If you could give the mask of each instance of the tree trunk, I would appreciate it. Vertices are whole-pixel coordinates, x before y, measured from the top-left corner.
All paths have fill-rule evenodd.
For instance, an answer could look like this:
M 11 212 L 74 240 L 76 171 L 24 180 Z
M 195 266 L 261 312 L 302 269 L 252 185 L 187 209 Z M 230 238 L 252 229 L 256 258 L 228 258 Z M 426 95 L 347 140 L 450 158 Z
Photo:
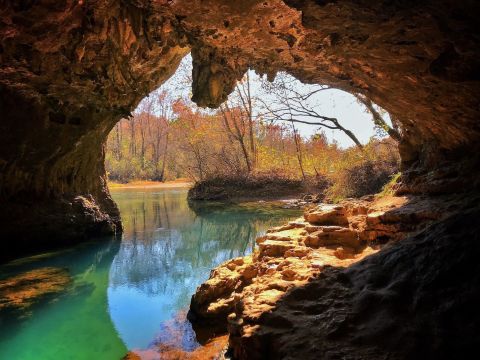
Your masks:
M 246 75 L 247 79 L 247 98 L 248 114 L 249 132 L 250 148 L 252 159 L 252 167 L 254 168 L 256 167 L 257 159 L 255 140 L 254 133 L 253 110 L 251 94 L 250 85 L 250 79 L 248 71 Z
M 372 101 L 365 96 L 358 94 L 354 96 L 367 108 L 367 110 L 371 113 L 374 124 L 382 129 L 393 139 L 400 143 L 401 139 L 401 136 L 398 130 L 394 127 L 390 127 L 385 121 L 380 114 L 374 107 Z M 395 122 L 392 118 L 392 124 Z
M 342 131 L 349 137 L 351 138 L 351 139 L 356 145 L 359 149 L 363 149 L 363 146 L 356 136 L 355 136 L 353 132 L 345 128 L 338 124 L 337 123 L 338 128 Z
M 132 157 L 136 156 L 136 151 L 135 132 L 135 121 L 133 117 L 130 121 L 130 126 L 131 130 L 130 135 L 130 154 Z
M 165 170 L 167 157 L 168 149 L 168 147 L 169 133 L 167 129 L 165 140 L 165 144 L 164 151 L 163 155 L 162 168 L 160 176 L 160 181 L 164 181 Z
M 235 134 L 229 124 L 227 115 L 224 108 L 220 107 L 225 127 L 235 140 L 237 140 L 240 145 L 246 164 L 248 173 L 250 173 L 252 170 L 251 164 L 249 156 L 244 140 L 244 134 L 242 134 L 232 111 L 226 106 L 227 111 L 230 113 L 235 130 Z
M 297 158 L 302 175 L 303 180 L 307 179 L 306 178 L 305 171 L 304 171 L 302 155 L 300 143 L 299 141 L 297 132 L 293 122 L 292 123 L 293 133 L 294 137 L 294 141 L 296 149 L 296 152 Z
M 121 146 L 121 141 L 120 130 L 121 122 L 119 122 L 115 125 L 116 131 L 116 143 L 115 150 L 116 160 L 119 161 L 120 161 L 122 157 Z

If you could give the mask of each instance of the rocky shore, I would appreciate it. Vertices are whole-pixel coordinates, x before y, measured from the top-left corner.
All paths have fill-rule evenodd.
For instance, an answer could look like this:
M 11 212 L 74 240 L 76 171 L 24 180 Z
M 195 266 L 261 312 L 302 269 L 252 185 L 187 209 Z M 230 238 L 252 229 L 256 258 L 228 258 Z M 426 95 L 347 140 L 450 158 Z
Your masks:
M 212 270 L 210 278 L 198 288 L 192 299 L 188 316 L 198 331 L 209 329 L 216 334 L 229 331 L 229 355 L 236 359 L 298 358 L 298 352 L 309 358 L 384 359 L 385 349 L 377 348 L 383 341 L 375 340 L 376 347 L 369 346 L 369 339 L 380 330 L 387 330 L 395 327 L 388 318 L 388 312 L 393 311 L 398 317 L 401 310 L 396 309 L 398 297 L 405 296 L 405 302 L 409 302 L 410 281 L 392 277 L 394 273 L 399 277 L 399 268 L 388 275 L 374 269 L 369 263 L 378 265 L 382 256 L 393 252 L 389 250 L 402 244 L 406 236 L 422 232 L 435 221 L 446 217 L 455 206 L 444 197 L 436 200 L 431 198 L 389 196 L 379 199 L 371 198 L 345 201 L 337 205 L 321 204 L 304 212 L 304 217 L 270 230 L 256 240 L 257 248 L 252 255 L 233 259 Z M 373 303 L 382 303 L 386 312 L 368 320 L 369 300 Z M 405 358 L 402 349 L 389 349 L 391 358 Z M 397 263 L 405 274 L 412 274 L 407 261 Z M 352 280 L 352 273 L 363 273 L 359 280 Z M 367 283 L 373 279 L 375 285 L 369 291 Z M 396 249 L 396 258 L 406 253 Z M 410 261 L 415 262 L 415 250 Z M 350 337 L 345 345 L 344 336 Z M 393 309 L 389 304 L 393 300 Z M 377 289 L 380 281 L 381 289 Z

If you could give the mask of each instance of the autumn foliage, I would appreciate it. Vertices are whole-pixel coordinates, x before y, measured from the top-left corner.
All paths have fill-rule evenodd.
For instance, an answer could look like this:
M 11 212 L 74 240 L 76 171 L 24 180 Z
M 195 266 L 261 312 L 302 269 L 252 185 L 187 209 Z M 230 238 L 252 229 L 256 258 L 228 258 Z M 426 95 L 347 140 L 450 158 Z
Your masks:
M 121 120 L 112 131 L 107 141 L 106 166 L 110 180 L 121 182 L 140 179 L 163 181 L 186 177 L 198 182 L 210 182 L 214 179 L 229 179 L 231 183 L 234 179 L 259 178 L 276 178 L 288 184 L 302 182 L 312 188 L 322 189 L 327 197 L 333 200 L 340 198 L 375 193 L 397 172 L 399 158 L 394 140 L 373 138 L 363 148 L 353 147 L 342 149 L 337 143 L 328 141 L 325 135 L 321 132 L 309 138 L 304 138 L 288 124 L 267 122 L 260 119 L 253 120 L 244 108 L 223 106 L 220 110 L 208 112 L 202 111 L 181 100 L 171 101 L 165 93 L 160 93 L 130 118 Z

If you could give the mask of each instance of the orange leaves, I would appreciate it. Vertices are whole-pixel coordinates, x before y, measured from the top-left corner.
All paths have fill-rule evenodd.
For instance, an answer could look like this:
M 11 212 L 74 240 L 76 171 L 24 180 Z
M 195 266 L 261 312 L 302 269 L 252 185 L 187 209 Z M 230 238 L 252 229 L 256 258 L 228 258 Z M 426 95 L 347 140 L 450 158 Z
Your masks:
M 302 168 L 306 176 L 324 176 L 341 185 L 332 188 L 335 196 L 342 196 L 347 188 L 344 174 L 352 169 L 363 169 L 365 161 L 374 164 L 376 168 L 386 168 L 377 164 L 383 160 L 393 165 L 399 157 L 395 146 L 387 140 L 373 140 L 361 151 L 355 147 L 340 149 L 336 143 L 329 142 L 323 132 L 308 138 L 302 138 L 297 132 L 296 139 L 292 128 L 280 123 L 273 124 L 259 120 L 250 120 L 245 108 L 226 104 L 217 112 L 202 111 L 181 100 L 170 99 L 167 93 L 160 93 L 157 97 L 158 104 L 148 103 L 131 120 L 122 120 L 116 127 L 108 139 L 107 148 L 107 169 L 111 174 L 132 179 L 152 179 L 165 164 L 166 180 L 181 177 L 189 177 L 195 179 L 202 179 L 213 176 L 245 175 L 249 170 L 253 172 L 281 173 L 289 177 L 298 178 L 302 176 L 299 166 L 299 154 L 301 154 Z M 250 123 L 253 128 L 254 148 L 250 147 Z

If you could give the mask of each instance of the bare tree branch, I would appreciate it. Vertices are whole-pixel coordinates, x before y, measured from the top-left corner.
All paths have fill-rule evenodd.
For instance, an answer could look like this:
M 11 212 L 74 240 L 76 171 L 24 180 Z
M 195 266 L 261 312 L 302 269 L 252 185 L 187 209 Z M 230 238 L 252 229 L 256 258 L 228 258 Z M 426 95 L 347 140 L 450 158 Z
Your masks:
M 353 94 L 359 101 L 359 102 L 363 104 L 370 113 L 372 117 L 374 124 L 382 129 L 392 138 L 398 142 L 401 141 L 401 136 L 398 130 L 394 128 L 389 126 L 380 114 L 375 108 L 371 100 L 364 95 L 360 94 Z

